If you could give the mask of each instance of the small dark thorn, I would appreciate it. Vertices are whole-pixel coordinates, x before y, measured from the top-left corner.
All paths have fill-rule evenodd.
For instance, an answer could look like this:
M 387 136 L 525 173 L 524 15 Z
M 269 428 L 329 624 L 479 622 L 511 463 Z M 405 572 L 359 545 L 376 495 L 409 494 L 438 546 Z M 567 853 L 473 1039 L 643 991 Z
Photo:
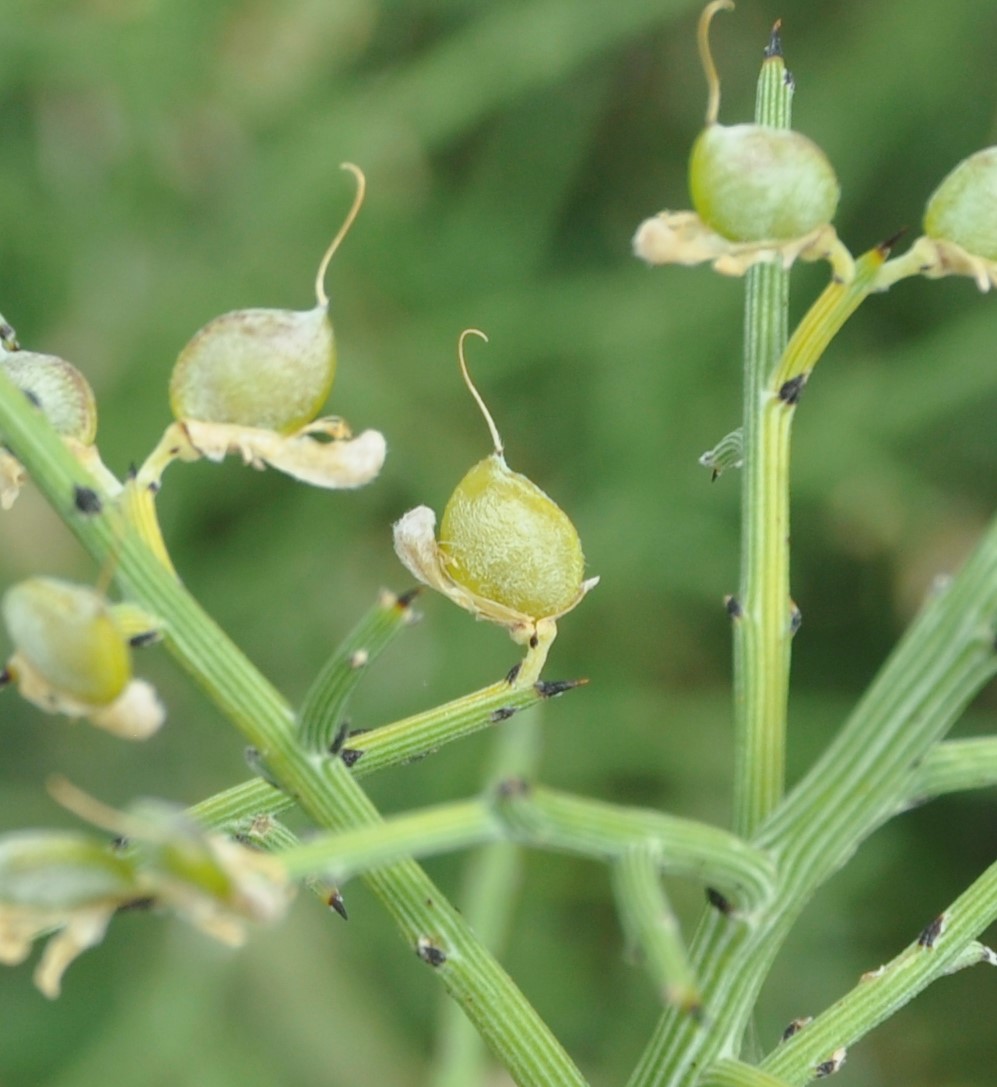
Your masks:
M 711 483 L 715 483 L 719 477 L 721 473 L 717 468 L 714 468 L 711 473 Z
M 780 18 L 773 25 L 768 43 L 764 51 L 765 58 L 782 57 L 781 29 L 782 23 Z
M 349 733 L 350 737 L 357 737 L 365 734 L 371 730 L 368 728 L 360 728 L 356 729 L 351 729 Z
M 879 243 L 876 248 L 882 253 L 884 257 L 888 256 L 897 243 L 908 231 L 910 227 L 904 226 L 889 238 Z
M 803 619 L 802 612 L 796 604 L 791 602 L 790 617 L 790 635 L 793 636 L 798 632 L 802 625 Z
M 126 474 L 126 478 L 130 480 L 136 478 L 138 474 L 138 468 L 135 462 L 133 460 L 129 465 Z
M 128 643 L 131 648 L 142 648 L 157 643 L 162 640 L 162 635 L 160 631 L 156 630 L 149 630 L 136 633 L 129 638 Z
M 531 637 L 529 641 L 529 647 L 534 649 L 538 646 L 539 642 L 538 634 L 534 633 Z
M 0 689 L 9 684 L 13 678 L 11 674 L 7 668 L 3 668 L 0 672 Z
M 569 680 L 539 681 L 533 686 L 540 697 L 546 699 L 554 698 L 574 688 L 587 685 L 589 681 L 586 677 L 581 679 Z
M 505 706 L 492 711 L 490 718 L 491 723 L 498 723 L 506 720 L 512 717 L 517 711 L 516 707 Z
M 917 942 L 918 946 L 928 949 L 932 949 L 940 935 L 943 933 L 946 923 L 946 918 L 944 914 L 941 914 L 928 924 L 919 935 Z
M 787 68 L 784 73 L 783 78 L 784 85 L 786 86 L 791 93 L 795 91 L 795 78 L 792 72 Z
M 447 955 L 443 950 L 433 944 L 429 938 L 425 937 L 419 937 L 416 947 L 416 953 L 422 960 L 434 968 L 442 966 L 447 960 Z
M 531 785 L 525 778 L 519 777 L 512 777 L 502 780 L 497 787 L 497 793 L 500 798 L 504 798 L 526 796 L 531 792 Z
M 789 405 L 794 405 L 798 403 L 804 387 L 807 381 L 807 374 L 800 374 L 795 377 L 788 380 L 781 386 L 778 392 L 779 399 Z
M 16 336 L 16 330 L 9 324 L 3 321 L 0 325 L 0 342 L 8 352 L 14 352 L 20 350 L 20 346 Z
M 846 1056 L 846 1050 L 842 1047 L 834 1052 L 831 1057 L 817 1065 L 814 1070 L 814 1074 L 815 1078 L 825 1078 L 839 1071 L 845 1062 Z
M 349 768 L 354 766 L 362 757 L 364 753 L 362 750 L 344 747 L 339 753 L 340 757 L 345 765 Z
M 349 735 L 349 721 L 344 719 L 338 726 L 329 747 L 329 754 L 333 756 L 339 755 Z
M 522 667 L 522 662 L 517 662 L 509 671 L 506 675 L 505 682 L 510 685 L 514 683 Z
M 39 397 L 31 390 L 23 390 L 23 393 L 26 399 L 37 409 L 41 410 L 42 406 L 42 403 Z
M 738 619 L 742 617 L 743 611 L 739 601 L 733 594 L 729 594 L 724 597 L 724 605 L 727 615 L 732 619 Z
M 328 907 L 340 915 L 343 919 L 348 921 L 348 915 L 342 895 L 338 889 L 334 889 L 327 900 Z
M 722 914 L 729 917 L 733 914 L 734 908 L 730 901 L 717 890 L 709 887 L 706 890 L 707 901 Z
M 416 587 L 396 596 L 395 604 L 399 609 L 404 610 L 410 607 L 412 603 L 421 593 L 421 588 Z
M 147 489 L 151 495 L 155 495 L 159 493 L 161 489 L 161 483 L 159 480 L 155 480 L 148 483 Z
M 259 751 L 255 746 L 250 745 L 246 747 L 244 754 L 245 760 L 250 769 L 267 783 L 276 788 L 280 789 L 278 782 L 273 778 L 265 761 Z
M 805 1028 L 812 1021 L 812 1017 L 800 1017 L 791 1021 L 783 1031 L 781 1035 L 780 1041 L 785 1042 Z
M 111 849 L 115 851 L 122 851 L 128 848 L 130 844 L 128 836 L 120 835 L 112 839 L 110 843 Z
M 91 488 L 74 484 L 74 504 L 77 510 L 86 515 L 96 515 L 102 511 L 102 503 L 98 494 Z

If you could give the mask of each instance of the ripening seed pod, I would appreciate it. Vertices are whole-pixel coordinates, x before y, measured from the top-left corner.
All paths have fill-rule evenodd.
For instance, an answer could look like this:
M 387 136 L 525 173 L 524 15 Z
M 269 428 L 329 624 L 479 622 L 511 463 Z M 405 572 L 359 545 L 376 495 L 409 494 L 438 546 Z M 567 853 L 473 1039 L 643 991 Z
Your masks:
M 131 663 L 127 643 L 103 597 L 91 588 L 51 578 L 34 577 L 16 584 L 5 593 L 0 607 L 7 630 L 21 657 L 58 694 L 88 706 L 101 707 L 114 703 L 131 681 Z
M 923 224 L 925 234 L 934 240 L 954 243 L 970 254 L 988 261 L 997 261 L 997 146 L 978 151 L 962 161 L 946 176 L 927 203 Z
M 17 350 L 0 354 L 0 366 L 8 376 L 43 413 L 58 433 L 86 445 L 92 444 L 96 436 L 97 424 L 97 410 L 93 391 L 83 374 L 70 363 L 56 356 L 28 351 Z
M 719 109 L 719 81 L 709 46 L 709 25 L 718 10 L 733 10 L 733 0 L 715 0 L 704 9 L 699 26 L 699 48 L 709 87 L 706 127 L 694 142 L 689 169 L 689 184 L 693 205 L 701 220 L 720 235 L 734 242 L 784 241 L 804 236 L 832 221 L 841 192 L 833 169 L 820 147 L 797 131 L 756 124 L 720 125 L 717 121 Z
M 246 309 L 222 314 L 203 327 L 181 351 L 171 375 L 170 398 L 172 411 L 176 419 L 235 425 L 291 435 L 317 416 L 332 387 L 336 366 L 336 349 L 324 280 L 329 262 L 354 221 L 362 203 L 365 185 L 363 173 L 353 164 L 343 164 L 357 180 L 357 192 L 348 215 L 323 256 L 315 280 L 316 305 L 312 310 Z
M 476 465 L 461 479 L 445 508 L 440 526 L 439 549 L 445 570 L 453 581 L 478 597 L 537 620 L 559 615 L 573 606 L 582 590 L 584 562 L 579 536 L 567 515 L 538 487 L 525 476 L 509 469 L 504 459 L 501 439 L 489 412 L 470 379 L 463 355 L 463 342 L 469 332 L 486 338 L 476 330 L 469 330 L 461 336 L 460 365 L 466 383 L 486 419 L 494 444 L 494 452 Z

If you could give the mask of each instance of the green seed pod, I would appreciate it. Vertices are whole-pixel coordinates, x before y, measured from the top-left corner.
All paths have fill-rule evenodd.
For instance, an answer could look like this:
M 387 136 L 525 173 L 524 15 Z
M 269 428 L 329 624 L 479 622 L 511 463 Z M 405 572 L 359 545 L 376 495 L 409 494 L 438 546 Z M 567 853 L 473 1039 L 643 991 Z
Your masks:
M 56 356 L 18 350 L 0 355 L 0 366 L 9 377 L 45 415 L 58 433 L 87 445 L 94 443 L 97 427 L 97 410 L 93 391 L 83 374 L 70 363 Z
M 989 261 L 997 261 L 997 146 L 978 151 L 958 164 L 940 184 L 927 203 L 924 219 L 924 232 L 930 238 L 954 243 L 969 253 Z
M 537 620 L 559 615 L 573 606 L 582 591 L 584 562 L 579 536 L 566 514 L 538 487 L 526 477 L 509 469 L 504 460 L 501 440 L 493 420 L 470 379 L 463 354 L 463 342 L 468 334 L 485 335 L 470 329 L 461 336 L 460 363 L 464 379 L 484 415 L 493 439 L 495 452 L 474 466 L 462 479 L 447 504 L 440 524 L 439 549 L 444 568 L 453 581 L 477 596 Z
M 348 215 L 323 256 L 315 280 L 316 307 L 308 311 L 249 309 L 225 313 L 206 324 L 181 351 L 171 375 L 170 404 L 176 419 L 235 425 L 290 434 L 316 418 L 332 387 L 336 366 L 336 347 L 323 280 L 331 258 L 351 226 L 362 204 L 365 184 L 362 172 L 351 164 L 343 164 L 357 179 L 357 193 Z
M 102 596 L 90 588 L 54 579 L 38 577 L 20 582 L 5 593 L 0 607 L 7 630 L 21 656 L 57 693 L 90 706 L 108 706 L 121 695 L 131 679 L 130 655 L 126 642 Z
M 719 83 L 708 40 L 709 25 L 717 11 L 734 9 L 731 0 L 716 0 L 702 12 L 699 30 L 699 48 L 709 87 L 707 126 L 694 142 L 689 171 L 689 187 L 694 208 L 704 223 L 723 237 L 736 242 L 784 241 L 808 234 L 832 221 L 841 192 L 831 163 L 817 145 L 797 131 L 756 124 L 721 125 L 716 122 L 719 110 Z

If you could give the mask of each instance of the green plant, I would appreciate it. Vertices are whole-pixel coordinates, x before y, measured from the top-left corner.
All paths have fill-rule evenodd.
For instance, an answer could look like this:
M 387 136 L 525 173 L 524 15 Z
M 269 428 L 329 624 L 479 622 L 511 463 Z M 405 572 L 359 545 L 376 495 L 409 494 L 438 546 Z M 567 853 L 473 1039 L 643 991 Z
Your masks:
M 812 367 L 840 326 L 869 293 L 923 267 L 923 258 L 888 260 L 886 247 L 876 247 L 850 267 L 824 235 L 818 255 L 835 255 L 843 278 L 828 287 L 785 345 L 784 274 L 767 262 L 749 270 L 749 343 L 743 435 L 727 443 L 745 463 L 745 542 L 742 584 L 729 605 L 737 650 L 737 828 L 739 836 L 660 813 L 619 808 L 522 784 L 529 757 L 520 751 L 484 799 L 445 805 L 377 825 L 376 814 L 351 777 L 408 759 L 562 690 L 524 669 L 469 698 L 353 739 L 344 727 L 345 706 L 356 681 L 411 614 L 411 599 L 383 599 L 324 667 L 293 718 L 284 701 L 216 629 L 174 578 L 151 514 L 162 465 L 157 461 L 122 485 L 91 460 L 82 468 L 24 400 L 8 388 L 1 429 L 11 449 L 91 552 L 112 571 L 124 594 L 148 614 L 137 637 L 156 630 L 255 746 L 263 777 L 197 806 L 195 818 L 278 850 L 294 878 L 319 877 L 318 893 L 336 903 L 338 882 L 364 871 L 399 923 L 410 945 L 470 1011 L 482 1033 L 521 1083 L 580 1082 L 580 1075 L 530 1008 L 408 856 L 502 839 L 575 851 L 611 862 L 625 931 L 644 955 L 669 1010 L 634 1080 L 639 1083 L 691 1081 L 734 1083 L 802 1082 L 839 1066 L 839 1049 L 942 972 L 986 956 L 973 940 L 993 917 L 996 898 L 992 868 L 895 962 L 770 1055 L 767 1076 L 730 1058 L 737 1054 L 755 994 L 777 947 L 803 905 L 867 834 L 901 806 L 940 790 L 979 783 L 981 753 L 993 761 L 993 742 L 966 750 L 939 743 L 970 695 L 992 674 L 997 562 L 993 530 L 956 581 L 931 601 L 845 729 L 788 797 L 781 796 L 789 643 L 796 624 L 788 592 L 788 465 L 790 424 Z M 17 839 L 8 853 L 15 873 L 34 863 L 50 882 L 64 876 L 74 910 L 81 876 L 102 875 L 85 904 L 98 910 L 96 926 L 55 947 L 63 954 L 84 946 L 114 909 L 139 897 L 155 897 L 202 923 L 207 901 L 209 922 L 229 936 L 243 919 L 275 913 L 280 895 L 231 894 L 261 875 L 235 850 L 242 867 L 229 871 L 188 823 L 145 814 L 107 815 L 61 789 L 60 797 L 137 844 L 106 877 L 109 862 L 93 840 L 44 841 L 33 854 Z M 658 877 L 661 870 L 707 880 L 713 907 L 689 956 L 678 938 Z M 314 824 L 342 832 L 298 846 L 277 818 L 294 796 Z M 787 104 L 780 57 L 774 53 L 763 71 L 762 109 L 786 113 Z M 227 433 L 217 448 L 258 451 L 279 448 L 272 436 L 232 439 Z M 733 254 L 738 271 L 773 247 Z M 345 435 L 338 426 L 323 433 L 334 451 Z M 198 436 L 182 452 L 193 458 L 207 444 Z M 357 481 L 352 467 L 336 479 Z M 58 922 L 50 913 L 34 929 Z

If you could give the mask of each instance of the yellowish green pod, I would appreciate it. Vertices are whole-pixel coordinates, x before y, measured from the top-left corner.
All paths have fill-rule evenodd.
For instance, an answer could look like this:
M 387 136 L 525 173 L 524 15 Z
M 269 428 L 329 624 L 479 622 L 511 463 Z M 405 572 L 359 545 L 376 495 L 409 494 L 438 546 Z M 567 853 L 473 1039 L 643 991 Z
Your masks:
M 56 579 L 38 577 L 19 582 L 5 593 L 0 607 L 7 630 L 18 651 L 32 668 L 59 694 L 90 706 L 108 706 L 120 696 L 131 680 L 131 664 L 128 646 L 103 597 L 93 589 Z
M 989 261 L 997 261 L 997 147 L 989 147 L 975 153 L 962 161 L 946 176 L 927 203 L 924 219 L 924 232 L 930 238 L 954 243 L 969 253 Z
M 508 468 L 503 455 L 501 439 L 490 413 L 469 377 L 463 354 L 463 340 L 471 333 L 486 338 L 473 328 L 462 334 L 459 355 L 462 374 L 486 420 L 493 439 L 494 452 L 472 468 L 458 484 L 443 512 L 437 545 L 445 571 L 453 581 L 476 596 L 536 620 L 559 615 L 576 603 L 582 591 L 584 560 L 579 537 L 570 519 L 547 494 L 523 475 Z
M 694 143 L 689 166 L 689 186 L 693 205 L 701 220 L 722 237 L 735 242 L 785 241 L 804 236 L 832 222 L 841 191 L 833 169 L 824 152 L 812 141 L 796 131 L 757 124 L 721 125 L 717 122 L 719 110 L 719 81 L 709 46 L 709 25 L 717 11 L 733 9 L 732 0 L 715 0 L 704 9 L 699 26 L 699 48 L 710 92 L 705 127 Z
M 215 318 L 197 332 L 179 354 L 170 379 L 170 405 L 176 419 L 225 424 L 291 434 L 316 418 L 332 389 L 338 355 L 323 281 L 331 258 L 354 221 L 363 200 L 365 184 L 362 172 L 351 164 L 343 164 L 357 179 L 357 192 L 348 215 L 323 256 L 315 280 L 316 308 L 306 311 L 255 308 L 233 311 Z
M 689 183 L 693 205 L 700 218 L 718 233 L 732 241 L 747 242 L 770 240 L 782 241 L 803 236 L 833 220 L 841 190 L 831 164 L 819 147 L 801 133 L 755 124 L 723 125 L 711 124 L 696 138 L 690 162 Z
M 0 355 L 0 367 L 44 414 L 58 433 L 87 445 L 92 444 L 96 436 L 97 426 L 97 413 L 95 397 L 87 380 L 77 368 L 62 358 L 46 354 L 18 350 Z
M 579 537 L 570 519 L 549 496 L 525 476 L 509 469 L 501 453 L 495 453 L 476 464 L 460 481 L 445 508 L 440 527 L 439 547 L 445 568 L 452 579 L 475 594 L 536 619 L 559 615 L 577 601 L 583 578 L 584 560 Z

